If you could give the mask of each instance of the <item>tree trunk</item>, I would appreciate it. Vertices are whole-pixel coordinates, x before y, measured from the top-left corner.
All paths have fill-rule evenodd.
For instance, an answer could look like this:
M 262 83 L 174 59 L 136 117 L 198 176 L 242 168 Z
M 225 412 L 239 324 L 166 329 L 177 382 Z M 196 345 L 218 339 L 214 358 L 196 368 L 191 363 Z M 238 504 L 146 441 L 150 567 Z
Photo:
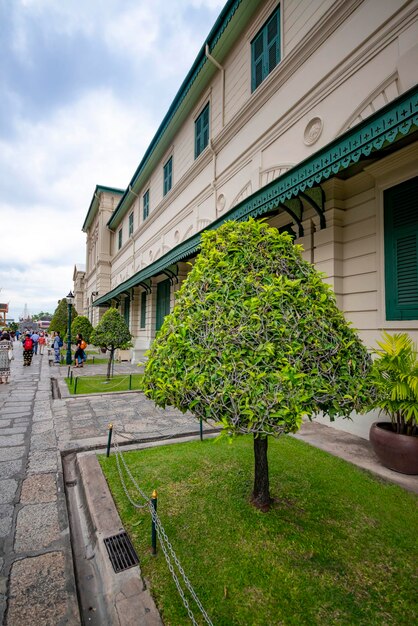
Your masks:
M 107 379 L 109 380 L 111 376 L 111 369 L 114 353 L 115 350 L 112 346 L 110 349 L 110 355 L 107 368 Z
M 268 511 L 272 502 L 269 491 L 269 484 L 268 461 L 267 453 L 268 447 L 268 436 L 261 437 L 254 434 L 254 458 L 255 462 L 254 483 L 254 487 L 252 497 L 252 504 L 263 511 Z

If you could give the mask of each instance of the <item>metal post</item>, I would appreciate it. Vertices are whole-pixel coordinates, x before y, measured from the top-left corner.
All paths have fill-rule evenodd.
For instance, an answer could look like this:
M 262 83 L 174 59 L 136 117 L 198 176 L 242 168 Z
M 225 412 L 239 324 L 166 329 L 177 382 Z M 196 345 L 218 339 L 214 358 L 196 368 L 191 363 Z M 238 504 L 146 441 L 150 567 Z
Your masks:
M 72 304 L 68 302 L 68 316 L 67 337 L 67 346 L 66 359 L 66 363 L 67 365 L 71 365 L 72 361 L 71 350 L 71 312 Z
M 94 365 L 95 358 L 93 355 L 92 362 Z
M 152 519 L 151 539 L 152 545 L 152 554 L 155 556 L 157 553 L 157 538 L 156 525 L 154 519 Z M 155 489 L 152 494 L 151 500 L 151 504 L 154 509 L 155 513 L 157 510 L 157 492 Z
M 67 378 L 70 377 L 71 366 L 69 366 L 68 369 L 67 374 Z
M 200 418 L 200 439 L 202 442 L 203 438 L 203 425 L 202 418 Z
M 129 377 L 129 390 L 133 389 L 132 388 L 132 374 L 130 374 Z
M 71 369 L 70 376 L 70 383 L 72 386 L 73 382 L 73 372 Z
M 74 393 L 75 396 L 77 392 L 77 387 L 78 377 L 75 377 Z
M 106 456 L 109 457 L 110 453 L 111 442 L 112 438 L 113 426 L 110 422 L 109 427 L 108 440 L 107 447 L 107 451 Z

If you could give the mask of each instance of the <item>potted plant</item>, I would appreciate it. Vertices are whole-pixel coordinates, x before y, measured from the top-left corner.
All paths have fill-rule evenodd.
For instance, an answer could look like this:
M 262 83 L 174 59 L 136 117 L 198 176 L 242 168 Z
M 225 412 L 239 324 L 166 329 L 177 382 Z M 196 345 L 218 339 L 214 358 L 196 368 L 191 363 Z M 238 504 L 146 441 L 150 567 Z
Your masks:
M 373 364 L 372 375 L 376 393 L 375 397 L 369 408 L 378 408 L 390 417 L 390 422 L 376 422 L 372 424 L 370 431 L 370 440 L 376 454 L 383 465 L 396 471 L 407 474 L 418 474 L 418 355 L 415 345 L 410 336 L 405 333 L 390 335 L 384 331 L 382 341 L 377 342 L 380 349 L 373 351 L 377 356 Z

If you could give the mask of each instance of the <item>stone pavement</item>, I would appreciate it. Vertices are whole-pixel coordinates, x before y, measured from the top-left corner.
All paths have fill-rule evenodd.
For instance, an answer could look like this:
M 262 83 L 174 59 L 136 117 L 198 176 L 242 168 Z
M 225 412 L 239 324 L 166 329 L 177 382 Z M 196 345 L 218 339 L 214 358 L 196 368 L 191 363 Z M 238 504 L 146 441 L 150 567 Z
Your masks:
M 55 625 L 80 623 L 73 573 L 69 531 L 60 459 L 58 452 L 51 407 L 51 387 L 47 356 L 34 356 L 31 367 L 23 367 L 21 345 L 16 343 L 10 384 L 0 384 L 0 622 L 9 626 L 17 626 L 34 623 Z
M 66 501 L 64 490 L 61 453 L 106 445 L 109 422 L 113 423 L 121 441 L 139 440 L 197 432 L 198 424 L 191 415 L 157 408 L 139 392 L 129 392 L 121 394 L 69 397 L 63 382 L 69 368 L 49 364 L 48 355 L 34 357 L 31 367 L 23 367 L 21 346 L 15 343 L 15 359 L 12 363 L 11 384 L 0 386 L 0 623 L 5 626 L 38 625 L 79 625 L 80 621 L 74 577 Z M 297 436 L 302 439 L 417 492 L 418 477 L 402 477 L 381 467 L 376 461 L 367 441 L 319 424 L 306 424 Z M 73 372 L 81 376 L 104 372 L 105 365 L 93 365 Z M 125 363 L 115 365 L 115 373 L 138 372 L 138 367 Z M 61 399 L 52 399 L 52 378 L 62 393 Z
M 61 452 L 103 446 L 107 440 L 108 425 L 111 421 L 119 433 L 121 442 L 156 437 L 168 437 L 182 433 L 197 432 L 198 424 L 192 416 L 172 410 L 162 411 L 136 391 L 119 395 L 52 399 L 51 379 L 57 379 L 61 388 L 65 391 L 63 380 L 68 370 L 66 366 L 49 365 L 48 354 L 34 356 L 31 367 L 23 367 L 21 344 L 15 343 L 15 359 L 12 363 L 11 383 L 0 385 L 0 623 L 6 626 L 20 626 L 24 624 L 55 625 L 75 625 L 80 623 L 75 584 L 61 459 Z M 82 375 L 103 373 L 105 366 L 95 365 L 75 372 Z M 138 372 L 138 367 L 123 363 L 115 365 L 115 372 Z

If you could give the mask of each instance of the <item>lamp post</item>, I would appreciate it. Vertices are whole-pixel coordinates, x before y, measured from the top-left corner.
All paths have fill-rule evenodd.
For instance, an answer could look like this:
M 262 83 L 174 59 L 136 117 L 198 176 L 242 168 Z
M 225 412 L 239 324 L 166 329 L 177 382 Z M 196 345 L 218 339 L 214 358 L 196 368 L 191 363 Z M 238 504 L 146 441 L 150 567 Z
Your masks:
M 71 309 L 73 305 L 75 299 L 71 290 L 67 296 L 66 295 L 66 299 L 68 306 L 68 315 L 67 338 L 67 342 L 66 363 L 67 365 L 71 365 L 72 361 L 71 348 Z

